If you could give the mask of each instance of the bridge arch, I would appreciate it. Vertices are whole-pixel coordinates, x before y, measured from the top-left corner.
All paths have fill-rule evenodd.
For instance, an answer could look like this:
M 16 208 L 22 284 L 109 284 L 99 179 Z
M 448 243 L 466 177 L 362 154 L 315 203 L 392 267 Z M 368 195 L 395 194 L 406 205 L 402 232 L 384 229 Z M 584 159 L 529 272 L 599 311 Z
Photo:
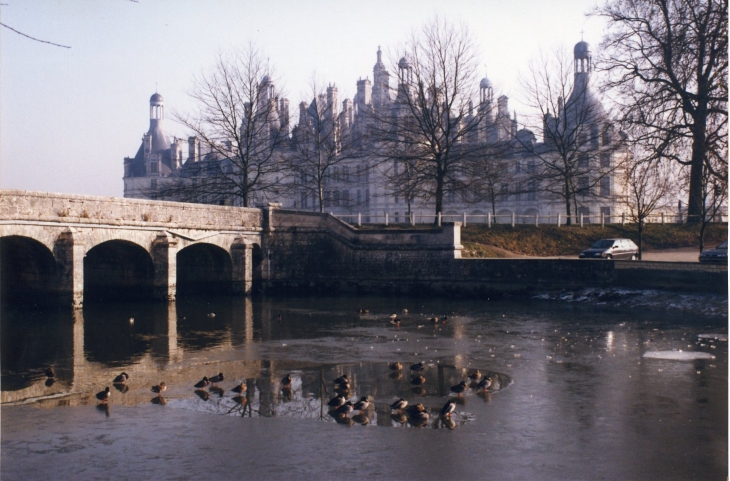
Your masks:
M 199 242 L 185 247 L 179 250 L 176 257 L 177 287 L 178 295 L 188 295 L 194 293 L 204 293 L 227 294 L 231 292 L 233 267 L 231 257 L 227 250 L 213 243 Z
M 53 299 L 53 291 L 57 281 L 57 269 L 55 257 L 46 245 L 33 238 L 18 235 L 0 236 L 0 297 L 4 303 L 9 305 L 28 306 L 51 303 Z
M 154 268 L 152 259 L 148 251 L 139 244 L 125 240 L 110 240 L 95 245 L 87 251 L 83 261 L 84 269 L 84 302 L 90 302 L 114 299 L 149 299 L 153 297 L 153 288 Z

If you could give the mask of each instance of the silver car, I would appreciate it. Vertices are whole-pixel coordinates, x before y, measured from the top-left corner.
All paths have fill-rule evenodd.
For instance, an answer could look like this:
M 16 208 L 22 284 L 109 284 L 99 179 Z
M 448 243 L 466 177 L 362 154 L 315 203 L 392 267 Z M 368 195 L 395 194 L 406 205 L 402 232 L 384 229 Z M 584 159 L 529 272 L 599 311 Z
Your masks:
M 594 243 L 590 248 L 585 250 L 580 253 L 579 258 L 583 259 L 592 258 L 615 259 L 625 259 L 636 260 L 638 257 L 638 247 L 631 239 L 602 239 Z

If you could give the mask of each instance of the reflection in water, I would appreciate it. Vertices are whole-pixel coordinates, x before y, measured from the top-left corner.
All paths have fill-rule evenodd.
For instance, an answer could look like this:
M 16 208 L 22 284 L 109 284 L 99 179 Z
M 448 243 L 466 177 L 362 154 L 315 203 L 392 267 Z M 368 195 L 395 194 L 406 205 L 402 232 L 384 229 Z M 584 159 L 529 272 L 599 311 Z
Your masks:
M 151 403 L 153 404 L 160 405 L 166 405 L 167 403 L 166 399 L 161 395 L 154 397 L 151 399 Z
M 97 411 L 104 413 L 106 417 L 110 417 L 110 405 L 107 403 L 101 403 L 96 406 Z

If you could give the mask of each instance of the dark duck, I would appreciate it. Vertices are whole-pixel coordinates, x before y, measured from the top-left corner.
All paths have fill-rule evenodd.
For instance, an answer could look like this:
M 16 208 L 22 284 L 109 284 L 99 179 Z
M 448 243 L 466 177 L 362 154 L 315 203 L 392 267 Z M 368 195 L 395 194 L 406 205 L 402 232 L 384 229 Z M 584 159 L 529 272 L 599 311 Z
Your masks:
M 102 403 L 106 403 L 110 398 L 111 392 L 109 387 L 105 387 L 107 388 L 103 391 L 99 392 L 96 394 L 96 398 Z

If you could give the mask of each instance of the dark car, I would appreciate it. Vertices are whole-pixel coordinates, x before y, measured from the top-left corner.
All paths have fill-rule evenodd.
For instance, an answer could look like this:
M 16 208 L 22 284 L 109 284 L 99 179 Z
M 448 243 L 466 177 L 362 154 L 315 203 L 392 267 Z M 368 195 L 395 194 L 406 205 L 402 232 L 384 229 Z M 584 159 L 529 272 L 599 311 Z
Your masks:
M 727 263 L 727 241 L 725 241 L 720 244 L 714 249 L 703 251 L 700 255 L 698 260 L 702 263 Z
M 638 257 L 638 247 L 631 239 L 602 239 L 594 243 L 590 248 L 585 250 L 580 253 L 579 258 L 583 259 L 592 258 L 615 259 L 627 259 L 636 260 Z

